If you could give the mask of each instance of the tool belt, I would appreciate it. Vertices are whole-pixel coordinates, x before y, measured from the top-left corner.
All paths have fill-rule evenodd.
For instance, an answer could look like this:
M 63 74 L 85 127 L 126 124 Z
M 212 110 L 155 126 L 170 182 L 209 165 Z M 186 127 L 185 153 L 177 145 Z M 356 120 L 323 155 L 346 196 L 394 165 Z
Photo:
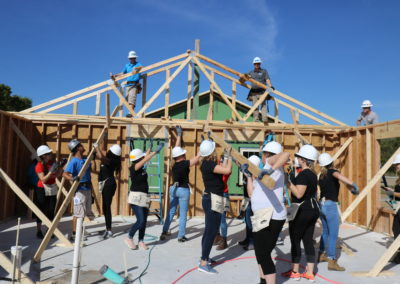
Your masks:
M 127 81 L 126 84 L 130 86 L 136 86 L 141 84 L 137 81 Z
M 79 188 L 80 187 L 90 188 L 91 190 L 92 183 L 90 182 L 80 182 L 79 184 Z
M 225 210 L 224 199 L 224 197 L 222 196 L 216 195 L 218 194 L 211 193 L 211 207 L 212 211 L 214 211 L 218 213 L 223 214 Z
M 264 208 L 255 211 L 253 216 L 251 216 L 252 230 L 253 232 L 257 232 L 269 226 L 270 221 L 272 217 L 273 211 L 274 211 L 273 208 Z
M 44 187 L 45 196 L 53 196 L 57 194 L 58 188 L 56 184 L 44 184 L 43 183 Z
M 287 209 L 287 219 L 289 222 L 294 220 L 297 214 L 298 210 L 300 207 L 304 202 L 304 201 L 300 203 L 292 203 Z
M 136 206 L 148 208 L 150 204 L 150 198 L 147 193 L 131 191 L 130 193 L 129 191 L 128 202 L 129 204 L 138 205 Z
M 98 188 L 100 193 L 102 192 L 105 186 L 106 181 L 110 178 L 106 178 L 105 180 L 101 181 L 98 182 L 98 187 L 100 188 Z

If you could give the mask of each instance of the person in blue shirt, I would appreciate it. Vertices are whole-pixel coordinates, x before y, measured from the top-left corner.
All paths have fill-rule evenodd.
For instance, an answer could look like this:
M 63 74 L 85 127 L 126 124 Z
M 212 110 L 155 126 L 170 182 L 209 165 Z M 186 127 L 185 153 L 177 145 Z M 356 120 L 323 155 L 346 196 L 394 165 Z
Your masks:
M 141 90 L 141 86 L 139 82 L 140 78 L 140 74 L 138 73 L 127 78 L 126 91 L 128 101 L 129 105 L 131 105 L 133 110 L 135 109 L 136 103 L 136 99 L 137 95 Z M 142 66 L 143 65 L 136 60 L 138 56 L 137 55 L 135 51 L 130 51 L 128 55 L 128 58 L 130 62 L 126 64 L 122 72 L 114 75 L 110 73 L 111 79 L 116 80 L 118 76 L 129 73 Z M 132 115 L 128 113 L 127 117 L 132 117 Z
M 79 179 L 78 175 L 87 159 L 82 156 L 85 151 L 85 147 L 76 139 L 74 139 L 69 142 L 68 147 L 71 152 L 72 152 L 73 156 L 70 161 L 67 165 L 63 174 L 64 177 L 72 182 L 79 181 L 79 185 L 75 193 L 74 200 L 73 218 L 72 225 L 72 235 L 70 239 L 73 241 L 75 240 L 75 236 L 76 224 L 77 218 L 84 218 L 86 215 L 90 220 L 95 219 L 91 209 L 92 203 L 92 194 L 91 171 L 91 166 L 90 164 L 83 176 Z

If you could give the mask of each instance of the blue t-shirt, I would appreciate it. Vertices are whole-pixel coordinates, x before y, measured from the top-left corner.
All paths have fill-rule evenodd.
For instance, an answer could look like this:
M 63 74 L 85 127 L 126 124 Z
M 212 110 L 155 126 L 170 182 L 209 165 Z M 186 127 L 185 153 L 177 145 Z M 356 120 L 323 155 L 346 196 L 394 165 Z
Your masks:
M 73 157 L 67 165 L 65 171 L 66 172 L 71 173 L 73 177 L 77 176 L 82 168 L 86 160 L 86 158 L 80 159 L 76 157 Z M 90 164 L 80 181 L 81 183 L 90 182 L 91 182 L 91 164 Z M 77 188 L 80 190 L 90 190 L 90 187 L 80 186 Z
M 126 64 L 122 72 L 124 74 L 132 72 L 132 70 L 136 67 L 141 67 L 142 65 L 141 63 L 137 62 L 135 63 L 137 64 L 132 64 L 130 63 Z M 128 83 L 130 81 L 138 82 L 140 78 L 140 73 L 136 74 L 127 78 Z M 126 84 L 129 85 L 133 85 L 131 84 Z

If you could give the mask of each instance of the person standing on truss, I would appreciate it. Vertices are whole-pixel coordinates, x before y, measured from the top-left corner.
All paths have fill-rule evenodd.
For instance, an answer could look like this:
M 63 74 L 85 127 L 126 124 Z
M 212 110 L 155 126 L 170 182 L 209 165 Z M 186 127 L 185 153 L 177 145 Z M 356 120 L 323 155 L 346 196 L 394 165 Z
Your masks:
M 141 92 L 140 75 L 141 74 L 137 73 L 127 78 L 126 87 L 126 91 L 129 105 L 131 106 L 134 111 L 136 104 L 137 94 Z M 142 66 L 143 65 L 139 62 L 137 60 L 138 57 L 135 51 L 130 51 L 128 55 L 128 58 L 130 62 L 126 64 L 122 72 L 114 75 L 111 72 L 110 76 L 112 80 L 116 80 L 120 75 L 129 73 L 133 71 L 137 68 Z M 133 117 L 130 113 L 126 116 L 129 117 Z
M 378 117 L 376 113 L 371 110 L 371 107 L 374 105 L 368 100 L 364 100 L 361 105 L 362 111 L 358 119 L 357 120 L 357 126 L 364 125 L 368 125 L 378 123 Z
M 268 86 L 274 90 L 274 87 L 272 86 L 270 78 L 267 70 L 262 68 L 261 67 L 262 61 L 260 57 L 255 57 L 253 60 L 254 69 L 246 74 L 245 73 L 245 78 L 250 78 Z M 265 92 L 267 90 L 253 83 L 251 83 L 251 88 L 247 96 L 247 100 L 252 102 L 253 107 L 254 105 Z M 266 99 L 261 104 L 261 113 L 263 122 L 268 122 L 268 112 L 266 100 L 270 99 L 268 95 Z M 253 115 L 254 121 L 257 122 L 259 121 L 259 106 L 254 110 Z
M 179 214 L 179 225 L 178 242 L 185 242 L 188 240 L 185 235 L 186 228 L 187 214 L 190 196 L 189 179 L 190 167 L 197 165 L 200 160 L 200 154 L 188 160 L 186 158 L 186 151 L 181 147 L 181 143 L 183 131 L 180 126 L 176 126 L 177 138 L 175 146 L 172 150 L 172 157 L 174 160 L 174 164 L 172 167 L 172 175 L 174 184 L 170 188 L 170 208 L 169 213 L 166 217 L 161 236 L 160 235 L 160 240 L 165 240 L 167 236 L 170 236 L 169 228 L 176 211 L 178 204 L 180 209 Z

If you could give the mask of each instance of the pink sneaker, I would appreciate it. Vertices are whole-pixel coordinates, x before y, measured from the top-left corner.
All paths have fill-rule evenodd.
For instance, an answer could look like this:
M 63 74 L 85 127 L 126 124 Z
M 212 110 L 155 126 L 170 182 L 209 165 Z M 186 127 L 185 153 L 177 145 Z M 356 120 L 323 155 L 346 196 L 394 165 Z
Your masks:
M 133 239 L 125 238 L 127 239 L 124 239 L 125 244 L 132 250 L 136 250 L 137 249 L 137 245 L 134 243 Z
M 294 270 L 290 270 L 288 271 L 280 274 L 284 277 L 290 278 L 296 280 L 296 281 L 300 280 L 301 274 L 297 272 L 292 271 Z
M 148 250 L 149 249 L 147 245 L 142 241 L 138 243 L 138 245 L 141 249 Z

